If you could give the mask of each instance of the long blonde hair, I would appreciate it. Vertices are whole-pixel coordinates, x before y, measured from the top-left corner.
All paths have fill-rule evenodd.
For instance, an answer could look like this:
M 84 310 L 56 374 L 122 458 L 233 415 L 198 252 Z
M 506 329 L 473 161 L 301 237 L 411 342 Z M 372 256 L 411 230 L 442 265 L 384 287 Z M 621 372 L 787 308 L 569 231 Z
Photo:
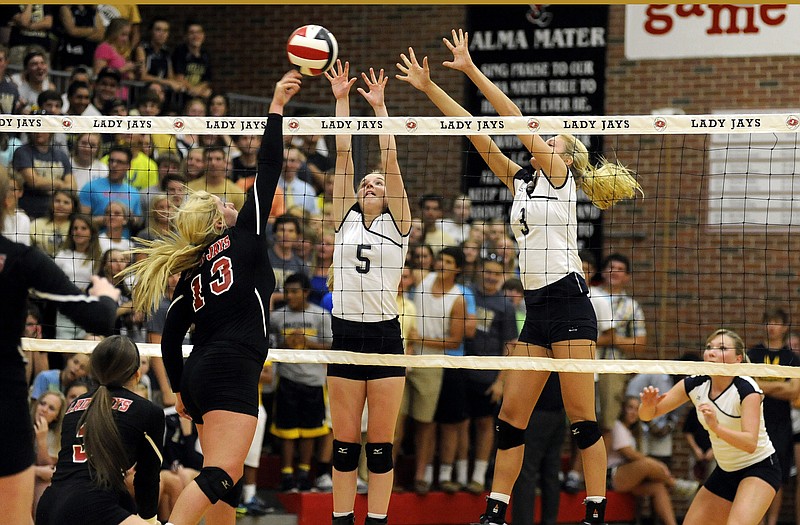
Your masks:
M 142 247 L 135 248 L 128 253 L 141 254 L 146 256 L 120 273 L 123 275 L 131 273 L 135 275 L 136 282 L 133 288 L 134 309 L 147 313 L 156 309 L 167 288 L 167 283 L 169 276 L 197 266 L 200 262 L 202 254 L 213 239 L 225 230 L 225 220 L 212 194 L 205 191 L 198 191 L 190 194 L 186 201 L 176 211 L 172 219 L 174 228 L 162 238 L 152 240 L 136 239 Z
M 558 135 L 565 144 L 565 154 L 571 157 L 573 162 L 571 168 L 576 177 L 576 181 L 595 206 L 601 209 L 606 209 L 614 205 L 620 200 L 634 198 L 637 192 L 644 196 L 643 191 L 635 177 L 636 173 L 617 162 L 611 162 L 602 157 L 599 165 L 595 166 L 590 163 L 589 154 L 585 145 L 573 135 L 569 134 Z

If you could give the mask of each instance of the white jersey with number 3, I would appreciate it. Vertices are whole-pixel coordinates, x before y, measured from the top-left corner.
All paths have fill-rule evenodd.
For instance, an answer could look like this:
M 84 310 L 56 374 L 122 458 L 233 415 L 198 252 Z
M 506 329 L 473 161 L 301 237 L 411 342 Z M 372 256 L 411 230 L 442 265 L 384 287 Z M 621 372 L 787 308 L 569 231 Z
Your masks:
M 571 172 L 568 171 L 565 183 L 559 188 L 553 187 L 548 179 L 541 171 L 533 173 L 521 169 L 514 178 L 514 198 L 511 210 L 511 224 L 519 250 L 519 263 L 523 285 L 526 290 L 537 290 L 555 282 L 573 272 L 582 275 L 582 267 L 577 248 L 577 220 L 576 215 L 577 189 Z
M 359 322 L 376 322 L 393 319 L 398 316 L 396 296 L 408 247 L 408 236 L 403 236 L 390 212 L 383 212 L 368 227 L 359 206 L 355 204 L 346 214 L 335 236 L 335 245 L 333 261 L 334 275 L 332 314 L 341 319 Z

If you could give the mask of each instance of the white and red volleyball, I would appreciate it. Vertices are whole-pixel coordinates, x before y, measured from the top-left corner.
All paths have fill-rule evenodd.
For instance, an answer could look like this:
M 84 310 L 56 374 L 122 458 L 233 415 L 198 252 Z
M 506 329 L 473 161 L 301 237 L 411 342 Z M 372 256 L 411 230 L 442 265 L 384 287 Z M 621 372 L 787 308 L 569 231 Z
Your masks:
M 306 25 L 297 29 L 292 33 L 287 42 L 287 55 L 290 62 L 299 68 L 300 74 L 311 76 L 321 75 L 333 65 L 338 55 L 338 44 L 333 34 L 323 27 L 318 25 Z

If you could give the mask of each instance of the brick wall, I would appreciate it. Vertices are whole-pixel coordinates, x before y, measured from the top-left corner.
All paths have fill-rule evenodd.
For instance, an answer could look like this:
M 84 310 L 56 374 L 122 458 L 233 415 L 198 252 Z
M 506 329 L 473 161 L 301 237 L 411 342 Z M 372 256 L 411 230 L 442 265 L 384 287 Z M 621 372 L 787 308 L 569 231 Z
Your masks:
M 646 198 L 619 205 L 605 214 L 606 252 L 619 251 L 630 256 L 634 266 L 632 293 L 643 304 L 648 325 L 649 348 L 646 357 L 673 357 L 698 350 L 709 331 L 722 325 L 737 330 L 752 345 L 764 335 L 760 320 L 765 304 L 772 303 L 789 307 L 794 318 L 800 319 L 800 302 L 794 300 L 800 290 L 800 236 L 784 232 L 720 234 L 703 225 L 707 210 L 699 198 L 706 190 L 705 136 L 641 136 L 607 140 L 607 149 L 639 173 Z M 172 43 L 179 41 L 184 21 L 190 16 L 204 24 L 215 70 L 216 89 L 269 97 L 272 85 L 288 67 L 284 52 L 285 40 L 294 28 L 307 23 L 320 23 L 332 31 L 338 39 L 342 55 L 360 71 L 370 66 L 385 67 L 393 77 L 398 54 L 411 45 L 438 65 L 446 56 L 439 38 L 465 22 L 465 7 L 456 5 L 314 6 L 140 6 L 145 22 L 157 12 L 174 21 Z M 611 6 L 606 93 L 606 115 L 648 114 L 656 108 L 676 107 L 688 114 L 704 114 L 719 109 L 755 110 L 796 107 L 800 77 L 788 73 L 800 69 L 800 57 L 768 57 L 646 61 L 629 61 L 624 58 L 624 5 Z M 427 138 L 398 141 L 401 150 L 414 146 L 404 167 L 411 197 L 428 190 L 451 196 L 459 189 L 460 156 L 446 140 Z M 436 115 L 434 108 L 422 95 L 392 79 L 388 93 L 389 110 L 396 115 Z M 325 79 L 305 79 L 302 101 L 332 105 Z M 437 66 L 433 77 L 449 92 L 461 100 L 462 79 L 456 74 L 446 74 Z M 353 114 L 364 114 L 368 108 L 354 95 Z M 683 445 L 676 447 L 676 464 L 686 464 Z M 787 490 L 784 517 L 789 519 L 792 499 Z

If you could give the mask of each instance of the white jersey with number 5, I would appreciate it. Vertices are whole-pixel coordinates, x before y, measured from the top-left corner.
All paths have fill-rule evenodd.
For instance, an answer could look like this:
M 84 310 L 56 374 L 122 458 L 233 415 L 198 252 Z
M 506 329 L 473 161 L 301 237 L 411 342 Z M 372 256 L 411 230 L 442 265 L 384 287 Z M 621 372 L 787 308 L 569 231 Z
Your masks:
M 526 290 L 537 290 L 555 282 L 574 271 L 582 276 L 582 266 L 577 250 L 576 186 L 571 171 L 568 171 L 565 183 L 559 188 L 553 187 L 547 177 L 541 172 L 532 173 L 523 169 L 518 172 L 514 179 L 514 199 L 512 204 L 510 221 L 519 251 L 519 263 L 523 285 Z
M 370 225 L 366 225 L 359 205 L 355 204 L 346 214 L 335 236 L 335 245 L 333 261 L 334 274 L 332 314 L 341 319 L 359 322 L 376 322 L 393 319 L 398 316 L 396 296 L 408 247 L 408 236 L 403 236 L 390 212 L 386 211 L 377 217 Z

